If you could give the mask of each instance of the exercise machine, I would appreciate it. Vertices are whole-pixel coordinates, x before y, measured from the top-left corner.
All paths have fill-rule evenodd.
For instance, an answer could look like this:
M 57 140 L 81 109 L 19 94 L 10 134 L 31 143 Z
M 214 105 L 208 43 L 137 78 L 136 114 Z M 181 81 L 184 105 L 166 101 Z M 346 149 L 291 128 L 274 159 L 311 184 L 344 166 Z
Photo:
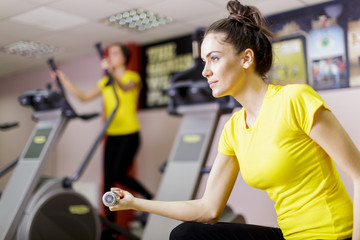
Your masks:
M 59 91 L 54 91 L 49 88 L 45 90 L 30 91 L 20 96 L 19 100 L 22 105 L 32 107 L 35 111 L 33 118 L 37 123 L 23 151 L 18 160 L 15 168 L 0 200 L 0 239 L 10 240 L 15 239 L 45 240 L 50 239 L 90 239 L 99 240 L 101 236 L 100 222 L 122 235 L 132 240 L 139 239 L 126 230 L 102 217 L 84 196 L 72 189 L 72 184 L 81 176 L 89 162 L 96 148 L 100 142 L 117 109 L 117 105 L 104 125 L 81 165 L 71 178 L 67 177 L 42 181 L 41 176 L 43 169 L 69 120 L 76 118 L 87 120 L 97 116 L 99 114 L 90 114 L 78 115 L 67 101 L 63 87 L 57 76 L 56 81 Z M 55 71 L 56 69 L 53 59 L 49 59 L 48 63 L 51 69 Z M 100 49 L 100 43 L 95 46 Z M 114 95 L 116 94 L 113 84 Z
M 203 65 L 199 48 L 204 32 L 204 28 L 198 28 L 193 35 L 193 44 L 194 64 L 192 68 L 174 75 L 170 82 L 170 88 L 165 91 L 169 96 L 168 113 L 175 115 L 179 115 L 183 118 L 178 131 L 160 184 L 156 196 L 156 200 L 172 201 L 187 200 L 193 199 L 197 189 L 198 184 L 201 174 L 210 170 L 203 168 L 220 114 L 231 111 L 237 104 L 235 100 L 228 96 L 217 99 L 213 97 L 206 78 L 202 76 Z M 152 214 L 150 214 L 142 238 L 143 240 L 168 239 L 171 230 L 181 222 L 179 221 Z
M 68 233 L 72 227 L 82 229 L 78 232 L 82 231 L 95 236 L 99 234 L 93 229 L 99 229 L 95 211 L 88 202 L 85 197 L 65 187 L 62 179 L 56 179 L 48 181 L 43 185 L 37 189 L 45 165 L 60 136 L 69 120 L 78 117 L 82 119 L 92 119 L 96 114 L 78 116 L 66 101 L 65 94 L 60 83 L 57 78 L 57 81 L 61 92 L 53 91 L 49 88 L 46 90 L 31 91 L 24 94 L 19 97 L 20 103 L 25 106 L 32 106 L 35 111 L 32 118 L 36 121 L 36 125 L 27 143 L 23 152 L 19 158 L 10 179 L 5 188 L 0 201 L 0 239 L 41 239 L 50 238 L 50 234 L 67 239 L 69 237 Z M 80 225 L 83 221 L 88 221 L 85 227 Z M 65 202 L 69 202 L 69 204 L 61 204 Z M 64 207 L 66 209 L 58 209 Z M 70 226 L 65 223 L 70 223 Z
M 17 122 L 6 122 L 8 123 L 4 123 L 0 124 L 0 130 L 2 131 L 6 131 L 15 127 L 18 127 L 19 125 L 19 123 Z M 10 163 L 3 168 L 0 172 L 0 178 L 4 175 L 15 166 L 18 160 L 19 159 L 16 159 Z M 1 197 L 1 192 L 0 195 Z

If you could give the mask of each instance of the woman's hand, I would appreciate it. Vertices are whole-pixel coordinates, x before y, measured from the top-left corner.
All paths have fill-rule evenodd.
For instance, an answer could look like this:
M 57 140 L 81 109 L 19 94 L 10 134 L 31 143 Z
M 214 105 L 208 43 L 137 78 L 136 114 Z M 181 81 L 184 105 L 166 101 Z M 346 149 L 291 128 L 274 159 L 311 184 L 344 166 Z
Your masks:
M 50 75 L 53 80 L 55 80 L 57 76 L 57 73 L 56 72 L 51 70 L 50 72 L 49 70 Z
M 57 71 L 50 71 L 50 75 L 53 80 L 56 80 L 56 77 L 58 77 L 60 81 L 60 82 L 64 84 L 64 81 L 68 80 L 67 79 L 66 75 L 61 71 L 59 70 L 55 70 Z
M 109 62 L 106 58 L 101 60 L 101 64 L 100 64 L 102 69 L 105 70 L 110 70 L 110 66 Z
M 130 192 L 123 190 L 119 188 L 111 188 L 111 191 L 114 192 L 119 195 L 121 199 L 120 199 L 116 205 L 112 206 L 109 207 L 110 211 L 126 210 L 133 209 L 133 205 L 134 197 Z
M 239 170 L 239 166 L 235 156 L 229 156 L 218 153 L 213 165 L 207 183 L 204 195 L 201 199 L 182 201 L 163 201 L 142 199 L 135 197 L 130 193 L 119 188 L 111 188 L 111 191 L 117 193 L 119 196 L 124 195 L 115 206 L 108 207 L 111 211 L 126 210 L 133 210 L 147 212 L 176 220 L 185 221 L 201 222 L 215 225 L 224 209 L 236 180 Z

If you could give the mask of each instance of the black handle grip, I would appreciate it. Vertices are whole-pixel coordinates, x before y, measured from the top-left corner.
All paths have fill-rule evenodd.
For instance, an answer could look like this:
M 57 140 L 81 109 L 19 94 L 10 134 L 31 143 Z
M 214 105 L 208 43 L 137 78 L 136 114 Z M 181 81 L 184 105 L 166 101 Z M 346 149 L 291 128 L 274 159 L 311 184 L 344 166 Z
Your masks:
M 98 54 L 101 60 L 103 57 L 103 53 L 100 41 L 99 43 L 97 43 L 96 42 L 95 47 L 97 50 Z
M 49 66 L 52 71 L 56 72 L 57 68 L 56 63 L 55 65 L 54 59 L 51 58 L 47 60 L 47 62 Z M 64 94 L 64 90 L 62 84 L 61 84 L 59 76 L 56 73 L 56 82 L 60 90 L 62 95 L 64 96 L 65 92 Z
M 57 68 L 53 59 L 51 58 L 52 59 L 48 59 L 48 63 L 50 67 L 54 72 L 55 70 L 56 72 Z
M 96 49 L 101 60 L 103 59 L 103 53 L 101 45 L 101 43 L 99 42 L 94 45 Z M 108 76 L 109 80 L 106 85 L 106 86 L 110 85 L 113 80 L 112 81 L 112 76 L 109 71 L 110 70 L 106 69 L 104 71 L 107 76 Z

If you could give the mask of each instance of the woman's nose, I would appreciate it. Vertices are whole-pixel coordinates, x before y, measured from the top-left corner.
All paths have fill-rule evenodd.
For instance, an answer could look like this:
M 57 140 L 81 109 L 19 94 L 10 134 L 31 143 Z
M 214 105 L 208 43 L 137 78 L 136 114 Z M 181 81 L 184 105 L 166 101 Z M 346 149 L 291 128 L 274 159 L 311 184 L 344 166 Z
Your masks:
M 211 72 L 207 66 L 208 65 L 205 65 L 203 71 L 202 70 L 202 74 L 205 78 L 209 78 L 207 77 L 211 76 Z

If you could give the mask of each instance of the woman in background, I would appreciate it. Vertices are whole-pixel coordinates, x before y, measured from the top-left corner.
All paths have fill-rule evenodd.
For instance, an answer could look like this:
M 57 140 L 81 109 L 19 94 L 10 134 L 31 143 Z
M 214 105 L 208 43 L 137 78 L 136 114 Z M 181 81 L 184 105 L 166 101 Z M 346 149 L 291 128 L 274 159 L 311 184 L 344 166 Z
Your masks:
M 106 131 L 107 135 L 104 154 L 104 181 L 105 189 L 110 189 L 115 183 L 119 183 L 139 193 L 147 199 L 151 199 L 152 195 L 135 179 L 128 174 L 129 170 L 133 162 L 140 145 L 140 125 L 137 114 L 138 99 L 141 87 L 141 79 L 138 73 L 128 70 L 127 67 L 130 57 L 130 51 L 126 46 L 119 43 L 114 43 L 107 48 L 108 52 L 107 56 L 101 63 L 101 67 L 108 70 L 114 80 L 114 84 L 120 103 L 115 116 Z M 112 87 L 107 76 L 100 79 L 94 88 L 86 92 L 79 89 L 63 72 L 58 70 L 56 73 L 64 86 L 68 90 L 81 101 L 86 102 L 94 99 L 102 95 L 105 109 L 105 118 L 109 117 L 116 105 L 116 99 Z M 114 222 L 114 213 L 108 210 L 108 219 Z

